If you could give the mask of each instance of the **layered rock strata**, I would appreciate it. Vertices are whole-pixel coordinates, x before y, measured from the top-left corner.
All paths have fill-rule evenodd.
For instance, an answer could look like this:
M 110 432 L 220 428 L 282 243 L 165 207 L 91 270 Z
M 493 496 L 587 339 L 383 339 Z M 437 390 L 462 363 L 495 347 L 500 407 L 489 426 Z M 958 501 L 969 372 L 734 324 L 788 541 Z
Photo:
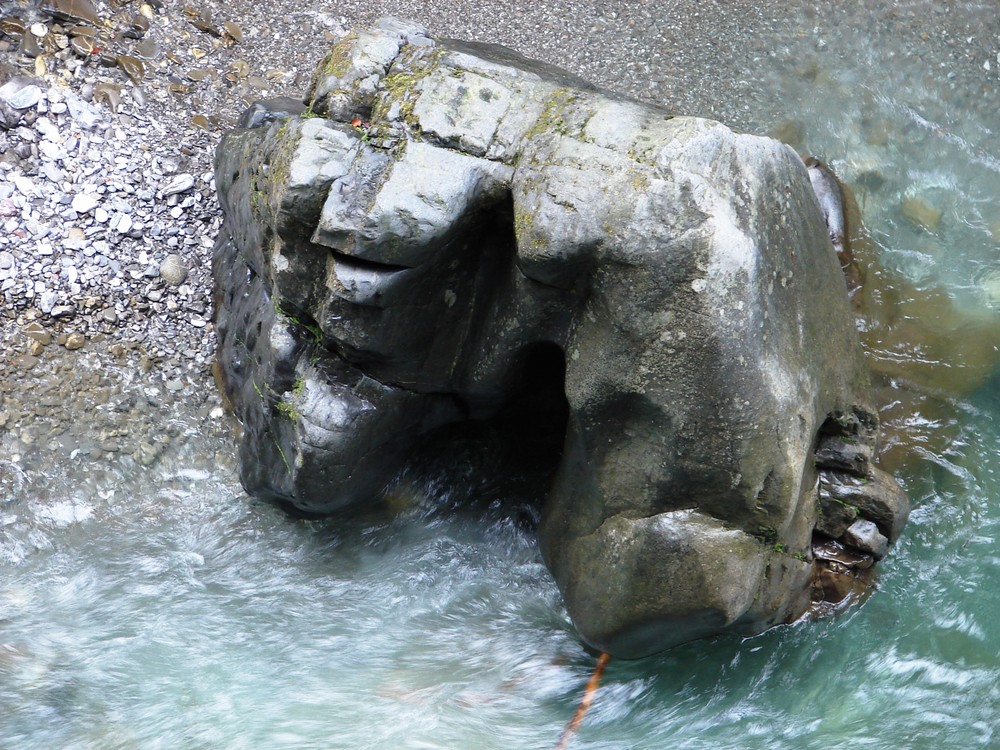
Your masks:
M 431 39 L 418 27 L 385 20 L 377 28 L 349 34 L 321 62 L 305 100 L 273 100 L 256 105 L 219 146 L 215 176 L 225 216 L 214 259 L 220 376 L 244 429 L 239 453 L 246 490 L 312 516 L 374 501 L 415 448 L 444 426 L 480 419 L 504 419 L 520 403 L 518 437 L 537 433 L 557 441 L 539 532 L 541 550 L 584 640 L 619 657 L 640 657 L 684 641 L 721 632 L 750 633 L 798 617 L 836 585 L 822 580 L 854 575 L 896 538 L 907 513 L 905 495 L 871 464 L 879 428 L 843 278 L 804 165 L 792 150 L 770 139 L 738 134 L 716 122 L 681 117 L 600 91 L 568 74 L 495 46 Z M 849 566 L 836 556 L 852 555 L 863 562 Z

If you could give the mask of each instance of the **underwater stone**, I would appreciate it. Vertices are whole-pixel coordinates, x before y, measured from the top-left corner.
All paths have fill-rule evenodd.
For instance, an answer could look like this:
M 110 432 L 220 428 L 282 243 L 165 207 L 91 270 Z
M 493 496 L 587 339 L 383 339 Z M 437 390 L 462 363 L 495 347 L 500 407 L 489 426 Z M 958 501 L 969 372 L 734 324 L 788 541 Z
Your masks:
M 878 423 L 844 281 L 804 165 L 794 150 L 768 138 L 737 134 L 715 121 L 682 117 L 604 92 L 557 69 L 497 46 L 430 39 L 420 27 L 384 20 L 377 28 L 349 33 L 322 62 L 304 99 L 256 103 L 217 148 L 215 173 L 224 219 L 213 259 L 220 380 L 242 424 L 241 478 L 248 491 L 311 517 L 373 502 L 419 446 L 470 419 L 507 427 L 518 413 L 525 434 L 552 440 L 539 535 L 543 555 L 584 641 L 617 657 L 637 657 L 716 632 L 753 633 L 803 614 L 818 570 L 810 552 L 820 516 L 819 471 L 869 476 Z
M 930 204 L 918 197 L 911 196 L 904 199 L 901 208 L 901 214 L 918 228 L 930 232 L 936 231 L 943 214 L 942 210 Z
M 86 340 L 83 334 L 77 332 L 73 332 L 68 334 L 64 343 L 65 348 L 69 350 L 75 350 L 80 349 L 85 345 Z

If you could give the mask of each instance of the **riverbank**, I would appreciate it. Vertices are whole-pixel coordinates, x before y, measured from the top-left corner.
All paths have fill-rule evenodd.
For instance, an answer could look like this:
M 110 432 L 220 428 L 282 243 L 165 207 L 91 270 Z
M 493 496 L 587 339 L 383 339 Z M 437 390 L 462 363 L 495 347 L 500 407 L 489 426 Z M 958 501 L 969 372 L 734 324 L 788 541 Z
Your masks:
M 781 4 L 747 3 L 741 10 L 691 3 L 612 3 L 585 9 L 559 2 L 532 5 L 529 10 L 509 1 L 468 8 L 463 3 L 343 2 L 334 10 L 277 0 L 268 4 L 204 2 L 193 8 L 170 3 L 58 2 L 61 17 L 40 10 L 37 1 L 21 0 L 8 11 L 0 44 L 0 82 L 6 85 L 5 129 L 0 132 L 0 287 L 3 321 L 0 377 L 6 385 L 0 406 L 3 451 L 15 457 L 43 447 L 61 455 L 128 456 L 145 465 L 154 453 L 156 428 L 122 420 L 96 430 L 84 424 L 105 411 L 76 374 L 76 363 L 91 362 L 108 382 L 108 401 L 114 400 L 118 380 L 136 380 L 156 402 L 187 401 L 220 419 L 220 404 L 208 375 L 213 353 L 210 257 L 219 222 L 211 162 L 220 135 L 253 99 L 304 92 L 316 60 L 350 27 L 389 12 L 422 19 L 433 33 L 500 42 L 638 98 L 665 102 L 681 112 L 715 117 L 739 127 L 760 129 L 769 74 L 793 67 L 800 79 L 825 75 L 807 53 L 835 48 L 846 38 L 845 8 L 789 15 Z M 955 102 L 975 110 L 989 103 L 982 94 L 1000 67 L 987 28 L 969 28 L 968 15 L 946 14 L 929 2 L 900 9 L 878 2 L 869 12 L 871 34 L 896 34 L 911 26 L 914 75 L 941 69 Z M 793 49 L 771 45 L 776 36 L 804 40 Z M 104 433 L 125 432 L 114 440 Z

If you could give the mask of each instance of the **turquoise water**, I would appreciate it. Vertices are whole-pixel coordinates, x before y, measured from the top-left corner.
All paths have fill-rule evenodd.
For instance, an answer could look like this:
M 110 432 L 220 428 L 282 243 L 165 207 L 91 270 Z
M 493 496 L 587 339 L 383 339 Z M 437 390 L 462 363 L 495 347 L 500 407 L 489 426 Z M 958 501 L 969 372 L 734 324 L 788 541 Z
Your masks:
M 3 457 L 7 494 L 0 499 L 0 748 L 188 749 L 247 748 L 551 748 L 572 714 L 596 660 L 578 642 L 514 498 L 473 478 L 449 488 L 425 478 L 384 508 L 333 522 L 299 522 L 243 496 L 234 477 L 232 438 L 221 422 L 180 401 L 171 421 L 178 436 L 153 468 L 70 460 L 55 464 L 39 453 Z M 885 415 L 909 446 L 897 472 L 915 507 L 904 536 L 880 569 L 877 589 L 867 601 L 838 618 L 781 627 L 751 639 L 727 637 L 685 645 L 653 659 L 612 663 L 572 747 L 752 750 L 759 748 L 1000 748 L 1000 554 L 1000 382 L 995 377 L 970 394 L 924 393 L 893 381 L 879 391 L 886 405 L 902 400 L 909 407 Z M 772 46 L 781 52 L 761 66 L 771 100 L 750 102 L 744 126 L 764 133 L 792 118 L 804 125 L 803 149 L 827 159 L 856 191 L 886 268 L 910 285 L 943 288 L 971 316 L 1000 305 L 1000 240 L 990 229 L 1000 218 L 1000 127 L 996 59 L 978 89 L 967 64 L 954 79 L 938 60 L 913 62 L 919 40 L 866 24 L 817 31 L 803 21 Z M 900 215 L 901 202 L 912 195 L 943 211 L 934 231 L 918 230 Z M 977 3 L 953 8 L 973 23 L 986 11 Z

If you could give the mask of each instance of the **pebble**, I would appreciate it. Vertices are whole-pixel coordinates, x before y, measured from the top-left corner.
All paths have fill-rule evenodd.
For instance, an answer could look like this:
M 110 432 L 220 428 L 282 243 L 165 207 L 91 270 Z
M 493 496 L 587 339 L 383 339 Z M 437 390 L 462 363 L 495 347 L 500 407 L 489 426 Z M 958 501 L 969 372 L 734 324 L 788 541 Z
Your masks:
M 38 364 L 39 360 L 37 357 L 29 354 L 25 354 L 15 358 L 14 365 L 20 369 L 29 370 Z
M 38 305 L 41 311 L 46 314 L 50 314 L 54 308 L 59 297 L 55 291 L 47 290 L 40 295 Z
M 66 103 L 70 114 L 75 123 L 81 127 L 88 130 L 92 130 L 107 124 L 106 120 L 101 111 L 78 96 L 69 93 L 66 98 Z
M 67 350 L 77 350 L 82 348 L 86 341 L 85 337 L 81 334 L 77 332 L 72 332 L 66 337 L 64 345 Z
M 34 125 L 35 130 L 39 132 L 43 137 L 51 141 L 55 141 L 59 136 L 59 129 L 51 120 L 43 116 L 36 119 Z
M 188 269 L 180 255 L 174 253 L 167 255 L 159 267 L 159 275 L 166 283 L 172 286 L 180 286 L 187 279 Z
M 47 346 L 51 341 L 52 337 L 51 333 L 40 324 L 36 322 L 31 322 L 22 329 L 22 333 L 29 338 L 43 346 Z
M 178 194 L 186 192 L 194 186 L 195 180 L 193 176 L 189 174 L 180 174 L 173 177 L 162 189 L 162 193 L 164 197 Z
M 16 275 L 15 258 L 9 251 L 0 251 L 0 280 L 4 280 L 12 277 Z
M 78 193 L 72 200 L 71 207 L 78 213 L 87 213 L 94 209 L 99 204 L 99 199 L 95 193 Z
M 32 198 L 37 196 L 37 191 L 34 182 L 29 178 L 22 175 L 13 175 L 11 179 L 18 191 L 25 197 Z
M 117 222 L 115 223 L 113 228 L 120 234 L 127 234 L 133 229 L 133 221 L 128 214 L 120 214 Z
M 59 15 L 94 25 L 100 24 L 100 18 L 94 5 L 88 0 L 55 0 L 54 8 Z

